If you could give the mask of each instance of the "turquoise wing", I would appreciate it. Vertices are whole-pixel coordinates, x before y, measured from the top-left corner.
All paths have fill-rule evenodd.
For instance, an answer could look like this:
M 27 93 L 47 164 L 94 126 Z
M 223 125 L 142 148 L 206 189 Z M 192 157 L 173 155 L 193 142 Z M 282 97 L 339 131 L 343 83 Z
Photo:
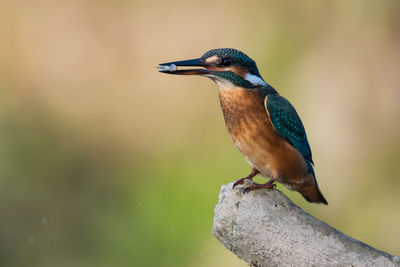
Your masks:
M 272 123 L 276 131 L 290 143 L 294 147 L 302 154 L 304 158 L 313 163 L 311 150 L 309 145 L 304 127 L 302 122 L 294 107 L 290 103 L 290 102 L 283 97 L 279 95 L 269 94 L 264 104 L 269 114 Z

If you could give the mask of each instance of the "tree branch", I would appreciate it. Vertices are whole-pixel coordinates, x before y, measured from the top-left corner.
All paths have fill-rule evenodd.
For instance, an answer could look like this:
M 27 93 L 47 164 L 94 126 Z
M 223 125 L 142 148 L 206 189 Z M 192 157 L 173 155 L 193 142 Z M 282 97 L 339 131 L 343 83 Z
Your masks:
M 223 245 L 252 266 L 400 266 L 400 257 L 390 255 L 352 238 L 344 234 L 325 223 L 308 214 L 297 206 L 278 190 L 256 190 L 243 195 L 243 187 L 238 187 L 232 190 L 233 183 L 222 186 L 215 212 L 212 233 Z

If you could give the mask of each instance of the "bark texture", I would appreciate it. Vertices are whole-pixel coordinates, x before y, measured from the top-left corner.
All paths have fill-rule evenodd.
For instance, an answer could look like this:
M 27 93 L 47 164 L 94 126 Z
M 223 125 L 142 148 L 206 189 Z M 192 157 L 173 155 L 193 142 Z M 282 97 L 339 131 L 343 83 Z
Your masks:
M 218 204 L 215 208 L 214 222 L 212 232 L 215 237 L 228 249 L 252 266 L 400 266 L 400 258 L 375 249 L 368 245 L 350 237 L 308 214 L 297 206 L 278 190 L 256 190 L 246 194 L 242 193 L 244 187 L 239 186 L 232 190 L 233 183 L 222 186 L 219 196 Z

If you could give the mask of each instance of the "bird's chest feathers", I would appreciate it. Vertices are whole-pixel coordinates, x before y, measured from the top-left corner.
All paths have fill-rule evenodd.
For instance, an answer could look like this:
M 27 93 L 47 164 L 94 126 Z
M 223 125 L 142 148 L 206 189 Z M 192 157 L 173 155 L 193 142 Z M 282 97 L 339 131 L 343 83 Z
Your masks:
M 244 89 L 236 87 L 237 88 L 225 88 L 224 90 L 220 90 L 219 96 L 222 109 L 227 129 L 235 145 L 244 153 L 254 151 L 254 148 L 260 145 L 264 146 L 273 143 L 273 138 L 275 138 L 275 131 L 272 126 L 262 100 L 259 96 L 257 90 L 251 89 Z

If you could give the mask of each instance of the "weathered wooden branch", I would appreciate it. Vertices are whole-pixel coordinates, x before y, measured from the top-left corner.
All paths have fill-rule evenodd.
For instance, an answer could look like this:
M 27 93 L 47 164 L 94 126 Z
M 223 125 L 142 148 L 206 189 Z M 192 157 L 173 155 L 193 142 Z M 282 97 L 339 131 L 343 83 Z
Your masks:
M 232 184 L 222 186 L 218 203 L 215 209 L 214 223 L 212 232 L 225 247 L 252 266 L 400 266 L 400 257 L 390 255 L 352 238 L 344 234 L 325 223 L 308 214 L 297 206 L 278 190 L 256 190 L 243 195 L 243 187 L 239 186 L 232 191 Z

